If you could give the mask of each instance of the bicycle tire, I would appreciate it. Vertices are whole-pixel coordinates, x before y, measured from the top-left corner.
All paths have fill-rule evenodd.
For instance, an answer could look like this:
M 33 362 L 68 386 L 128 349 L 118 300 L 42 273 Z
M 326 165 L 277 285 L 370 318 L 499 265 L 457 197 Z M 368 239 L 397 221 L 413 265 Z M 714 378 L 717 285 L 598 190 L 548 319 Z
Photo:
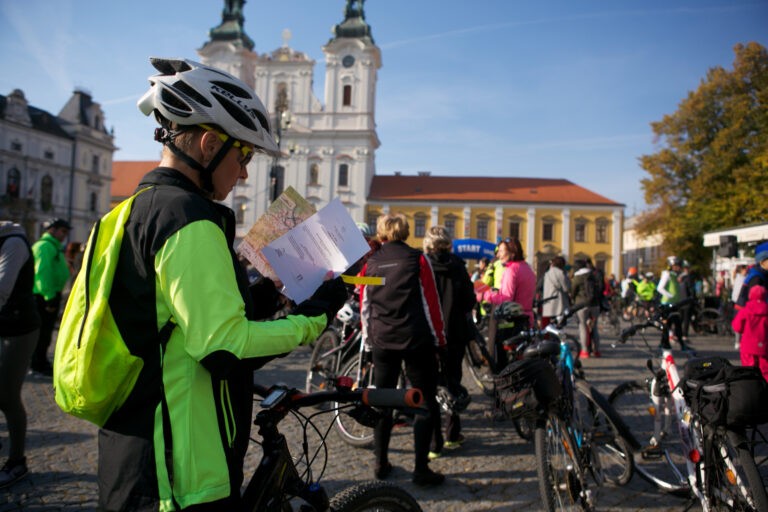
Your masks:
M 392 484 L 383 482 L 371 481 L 354 485 L 341 491 L 330 500 L 330 510 L 334 512 L 359 512 L 372 511 L 395 512 L 422 512 L 421 508 L 414 498 L 403 489 Z
M 602 477 L 617 485 L 626 485 L 632 478 L 634 471 L 634 466 L 630 442 L 631 434 L 624 422 L 605 397 L 586 381 L 576 380 L 576 405 L 582 400 L 586 400 L 587 410 L 580 411 L 582 420 L 587 420 L 587 424 L 580 425 L 595 459 L 592 471 L 601 473 L 593 475 L 598 485 L 602 483 Z M 587 416 L 582 415 L 586 412 Z
M 572 468 L 578 467 L 578 462 L 572 458 L 571 451 L 564 448 L 572 445 L 564 424 L 555 414 L 550 414 L 544 418 L 537 421 L 534 431 L 534 443 L 539 489 L 544 508 L 548 512 L 572 511 L 583 510 L 580 501 L 581 486 Z
M 698 312 L 696 320 L 696 325 L 697 327 L 696 332 L 700 334 L 704 334 L 719 335 L 719 326 L 722 322 L 721 314 L 718 310 L 711 308 L 705 308 Z
M 686 477 L 687 471 L 683 457 L 683 449 L 675 423 L 674 412 L 670 411 L 662 420 L 669 420 L 667 427 L 662 429 L 663 444 L 659 448 L 654 438 L 654 416 L 657 412 L 650 399 L 650 383 L 645 381 L 629 381 L 618 385 L 609 396 L 608 401 L 634 436 L 639 449 L 633 451 L 634 470 L 643 478 L 665 492 L 679 496 L 688 496 L 690 492 Z
M 340 357 L 340 350 L 329 355 L 328 352 L 338 347 L 341 343 L 340 334 L 333 329 L 325 329 L 314 343 L 314 347 L 308 365 L 305 383 L 305 392 L 310 393 L 327 390 L 331 382 L 337 375 L 339 369 Z
M 768 498 L 765 487 L 744 435 L 733 431 L 719 431 L 713 436 L 712 455 L 715 459 L 711 468 L 711 484 L 707 490 L 713 506 L 712 511 L 756 512 L 768 510 Z
M 526 416 L 521 417 L 513 419 L 513 424 L 516 432 L 520 438 L 526 441 L 530 441 L 533 440 L 535 425 L 535 421 L 532 417 Z
M 464 358 L 464 365 L 472 379 L 486 396 L 494 396 L 493 372 L 492 367 L 493 362 L 489 358 L 487 351 L 482 349 L 480 345 L 480 341 L 476 339 L 470 339 L 468 343 Z M 475 336 L 483 336 L 478 331 Z M 486 343 L 483 339 L 482 343 Z
M 368 447 L 372 445 L 374 435 L 373 428 L 367 427 L 361 424 L 342 410 L 338 411 L 334 420 L 334 426 L 341 439 L 348 444 L 357 447 Z M 370 363 L 365 363 L 363 370 L 360 372 L 361 378 L 357 379 L 360 358 L 356 355 L 344 364 L 339 375 L 351 377 L 354 382 L 353 389 L 364 387 L 368 387 L 373 384 L 370 380 L 371 376 L 369 370 L 371 367 Z M 339 407 L 335 403 L 333 407 Z

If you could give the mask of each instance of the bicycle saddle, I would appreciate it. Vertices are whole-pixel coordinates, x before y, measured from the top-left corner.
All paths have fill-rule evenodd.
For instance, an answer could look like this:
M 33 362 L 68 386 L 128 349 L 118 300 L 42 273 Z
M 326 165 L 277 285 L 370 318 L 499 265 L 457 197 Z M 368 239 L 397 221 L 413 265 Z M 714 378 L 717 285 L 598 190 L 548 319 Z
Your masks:
M 559 354 L 560 350 L 560 344 L 558 341 L 550 340 L 545 340 L 535 345 L 530 346 L 523 351 L 523 358 L 547 358 Z

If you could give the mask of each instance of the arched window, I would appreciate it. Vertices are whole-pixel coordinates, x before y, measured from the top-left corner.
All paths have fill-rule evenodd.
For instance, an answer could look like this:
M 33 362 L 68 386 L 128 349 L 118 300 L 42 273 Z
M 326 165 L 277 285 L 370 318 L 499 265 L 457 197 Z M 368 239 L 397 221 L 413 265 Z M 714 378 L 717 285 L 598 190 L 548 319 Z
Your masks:
M 13 168 L 8 171 L 7 177 L 6 190 L 6 195 L 12 198 L 19 198 L 20 193 L 20 189 L 21 175 L 19 169 Z
M 41 196 L 40 202 L 42 211 L 50 211 L 53 207 L 52 203 L 53 193 L 53 181 L 50 175 L 45 175 L 41 180 L 41 188 L 40 192 Z
M 310 167 L 309 172 L 309 185 L 319 185 L 319 166 L 317 163 L 313 163 Z
M 345 106 L 351 106 L 352 94 L 352 86 L 350 85 L 344 85 L 343 88 L 343 101 L 342 105 Z
M 339 164 L 338 185 L 340 187 L 349 187 L 349 166 L 345 163 Z

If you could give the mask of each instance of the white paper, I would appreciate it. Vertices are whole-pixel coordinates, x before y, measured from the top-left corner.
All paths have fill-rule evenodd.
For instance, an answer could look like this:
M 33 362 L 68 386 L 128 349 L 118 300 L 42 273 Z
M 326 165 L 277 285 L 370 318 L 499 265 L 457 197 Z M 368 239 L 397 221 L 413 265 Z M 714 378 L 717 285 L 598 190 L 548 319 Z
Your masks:
M 307 300 L 322 283 L 328 271 L 333 271 L 334 276 L 338 276 L 369 251 L 370 247 L 346 209 L 337 198 L 300 224 L 264 247 L 262 251 L 284 286 L 283 293 L 297 303 Z

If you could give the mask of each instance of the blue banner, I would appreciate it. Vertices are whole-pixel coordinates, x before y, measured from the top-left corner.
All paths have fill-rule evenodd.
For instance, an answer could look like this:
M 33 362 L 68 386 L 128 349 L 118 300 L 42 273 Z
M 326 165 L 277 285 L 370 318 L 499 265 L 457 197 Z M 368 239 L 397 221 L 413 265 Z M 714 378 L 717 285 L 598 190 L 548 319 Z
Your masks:
M 478 259 L 485 257 L 490 259 L 494 258 L 496 245 L 488 241 L 477 239 L 457 239 L 453 241 L 453 252 L 457 255 L 465 259 Z

